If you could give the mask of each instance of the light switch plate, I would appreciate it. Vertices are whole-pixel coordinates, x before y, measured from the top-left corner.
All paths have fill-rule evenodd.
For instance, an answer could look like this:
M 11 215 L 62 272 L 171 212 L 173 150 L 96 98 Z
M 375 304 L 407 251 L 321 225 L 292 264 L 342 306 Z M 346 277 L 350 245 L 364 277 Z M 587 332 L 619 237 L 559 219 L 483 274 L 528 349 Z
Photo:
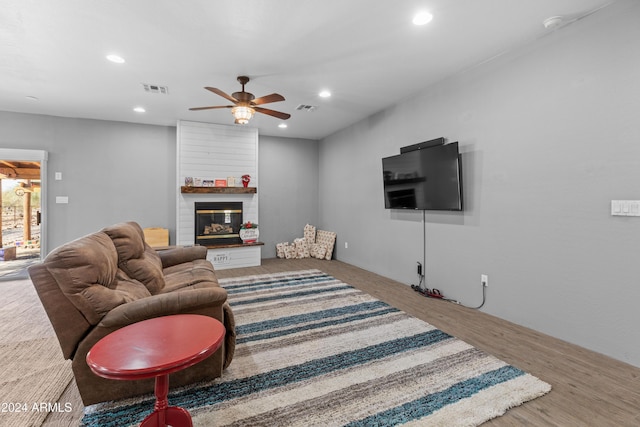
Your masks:
M 640 200 L 611 200 L 611 216 L 640 216 Z

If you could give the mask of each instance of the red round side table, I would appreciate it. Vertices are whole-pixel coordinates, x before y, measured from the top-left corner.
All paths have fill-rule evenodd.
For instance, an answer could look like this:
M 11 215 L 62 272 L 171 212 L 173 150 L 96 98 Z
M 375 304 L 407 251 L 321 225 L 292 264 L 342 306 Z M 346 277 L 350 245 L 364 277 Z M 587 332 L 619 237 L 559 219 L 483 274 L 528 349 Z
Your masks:
M 189 367 L 203 360 L 212 354 L 221 346 L 226 332 L 224 327 L 218 320 L 206 316 L 190 314 L 180 314 L 149 319 L 126 326 L 104 337 L 95 344 L 87 355 L 86 360 L 89 367 L 97 375 L 108 379 L 125 380 L 135 380 L 155 377 L 155 392 L 156 400 L 153 412 L 142 421 L 141 427 L 164 427 L 168 424 L 174 427 L 192 427 L 191 415 L 186 409 L 175 406 L 168 406 L 169 374 Z

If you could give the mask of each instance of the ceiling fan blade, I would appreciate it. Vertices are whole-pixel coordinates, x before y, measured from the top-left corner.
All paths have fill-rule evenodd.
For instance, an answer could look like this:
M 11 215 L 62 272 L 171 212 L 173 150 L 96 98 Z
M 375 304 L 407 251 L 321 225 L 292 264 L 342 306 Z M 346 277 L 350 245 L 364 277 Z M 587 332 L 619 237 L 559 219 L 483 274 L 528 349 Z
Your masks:
M 268 95 L 253 100 L 251 104 L 257 105 L 261 105 L 263 104 L 284 101 L 285 99 L 282 95 L 275 93 Z
M 205 87 L 205 89 L 218 95 L 234 103 L 234 104 L 238 102 L 239 101 L 217 88 L 209 87 Z
M 215 106 L 199 107 L 189 108 L 189 110 L 194 111 L 205 110 L 212 109 L 229 108 L 233 108 L 233 106 L 229 105 L 225 106 Z
M 252 107 L 256 110 L 255 111 L 285 120 L 289 119 L 291 116 L 290 114 L 277 111 L 263 108 L 261 107 Z

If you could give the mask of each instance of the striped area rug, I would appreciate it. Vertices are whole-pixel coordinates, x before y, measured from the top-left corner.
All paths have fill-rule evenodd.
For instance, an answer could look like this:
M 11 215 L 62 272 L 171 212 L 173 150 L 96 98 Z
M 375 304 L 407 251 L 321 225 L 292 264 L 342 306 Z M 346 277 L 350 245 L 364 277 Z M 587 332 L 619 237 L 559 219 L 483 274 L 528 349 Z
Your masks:
M 170 392 L 170 404 L 185 407 L 191 412 L 195 426 L 394 426 L 475 426 L 505 413 L 508 409 L 545 394 L 551 389 L 550 385 L 350 286 L 318 270 L 301 271 L 220 280 L 221 285 L 226 288 L 236 317 L 238 341 L 233 362 L 221 378 L 209 383 L 176 390 Z M 139 423 L 153 408 L 153 397 L 96 405 L 86 408 L 83 426 L 119 426 Z

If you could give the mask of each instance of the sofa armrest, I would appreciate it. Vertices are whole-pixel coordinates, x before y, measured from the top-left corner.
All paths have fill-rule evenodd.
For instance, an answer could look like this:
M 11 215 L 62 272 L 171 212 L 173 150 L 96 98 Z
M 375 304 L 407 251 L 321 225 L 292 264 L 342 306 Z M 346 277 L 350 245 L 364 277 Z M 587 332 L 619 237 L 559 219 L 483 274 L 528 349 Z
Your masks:
M 200 313 L 204 314 L 208 312 L 215 315 L 218 320 L 223 321 L 222 314 L 222 305 L 226 302 L 227 292 L 222 287 L 192 289 L 151 296 L 118 306 L 105 315 L 96 328 L 108 331 L 112 331 L 136 322 L 152 318 L 169 315 L 185 313 Z
M 162 263 L 162 267 L 165 268 L 184 263 L 193 261 L 197 259 L 206 259 L 207 253 L 207 248 L 203 246 L 195 246 L 185 247 L 179 246 L 181 247 L 174 247 L 165 250 L 157 251 Z

